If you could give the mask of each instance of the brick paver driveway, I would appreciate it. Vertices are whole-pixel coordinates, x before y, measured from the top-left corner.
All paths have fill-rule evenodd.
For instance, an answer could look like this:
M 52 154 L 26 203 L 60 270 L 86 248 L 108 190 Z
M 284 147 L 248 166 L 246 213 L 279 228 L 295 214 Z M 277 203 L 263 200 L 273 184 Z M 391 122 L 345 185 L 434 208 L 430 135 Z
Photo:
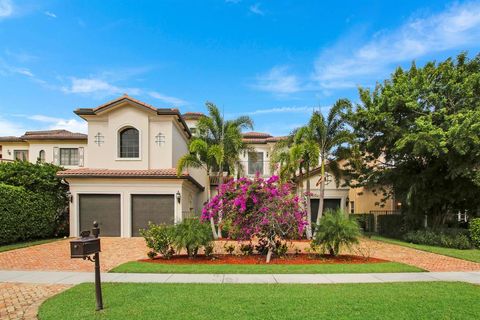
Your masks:
M 69 240 L 67 239 L 44 244 L 0 253 L 0 270 L 31 270 L 54 271 L 74 271 L 93 272 L 93 263 L 89 261 L 85 261 L 81 259 L 71 259 Z M 118 265 L 128 261 L 146 258 L 147 249 L 143 238 L 113 238 L 105 237 L 101 239 L 101 247 L 102 251 L 100 259 L 102 271 L 107 271 Z
M 36 319 L 36 317 L 40 304 L 49 297 L 54 295 L 70 287 L 67 285 L 51 285 L 8 283 L 0 283 L 0 319 L 5 320 Z

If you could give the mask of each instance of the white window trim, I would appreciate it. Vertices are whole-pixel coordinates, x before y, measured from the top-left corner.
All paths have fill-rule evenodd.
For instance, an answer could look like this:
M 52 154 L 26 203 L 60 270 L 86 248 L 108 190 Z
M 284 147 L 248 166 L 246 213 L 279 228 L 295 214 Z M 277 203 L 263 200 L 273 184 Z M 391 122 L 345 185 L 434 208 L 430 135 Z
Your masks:
M 116 130 L 116 154 L 115 161 L 141 161 L 142 159 L 142 131 L 138 128 L 130 124 L 125 124 L 121 126 Z M 132 128 L 136 129 L 139 133 L 139 157 L 135 158 L 124 158 L 120 157 L 120 132 L 127 128 Z

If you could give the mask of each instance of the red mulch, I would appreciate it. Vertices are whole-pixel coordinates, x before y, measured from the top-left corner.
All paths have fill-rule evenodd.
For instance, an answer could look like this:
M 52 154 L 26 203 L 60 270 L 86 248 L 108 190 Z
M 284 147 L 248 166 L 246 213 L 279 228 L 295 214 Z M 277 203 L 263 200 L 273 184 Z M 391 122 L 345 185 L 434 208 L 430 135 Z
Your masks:
M 175 255 L 169 260 L 158 257 L 152 260 L 150 259 L 145 259 L 139 261 L 144 262 L 166 264 L 266 264 L 265 260 L 265 256 L 257 255 L 252 255 L 246 256 L 238 255 L 216 254 L 213 258 L 200 255 L 193 259 L 185 255 Z M 352 264 L 375 263 L 388 262 L 386 260 L 375 258 L 367 258 L 351 255 L 341 255 L 336 257 L 332 257 L 327 255 L 321 256 L 314 256 L 307 254 L 290 254 L 283 258 L 272 258 L 270 264 L 342 264 Z

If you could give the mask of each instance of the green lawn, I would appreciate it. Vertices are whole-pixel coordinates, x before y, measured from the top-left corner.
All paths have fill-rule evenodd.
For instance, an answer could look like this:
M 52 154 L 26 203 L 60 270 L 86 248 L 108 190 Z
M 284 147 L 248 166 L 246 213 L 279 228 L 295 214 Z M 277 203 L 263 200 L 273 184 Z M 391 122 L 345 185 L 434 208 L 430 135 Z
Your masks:
M 464 283 L 430 282 L 418 282 L 416 283 L 307 285 L 295 284 L 160 284 L 108 283 L 103 285 L 105 310 L 95 313 L 94 284 L 82 284 L 49 299 L 39 309 L 39 320 L 114 319 L 209 319 L 369 319 L 477 319 L 480 312 L 480 287 Z
M 410 243 L 400 240 L 382 237 L 380 236 L 371 236 L 372 239 L 394 244 L 408 247 L 420 250 L 453 257 L 461 259 L 480 263 L 480 249 L 469 249 L 463 250 L 459 249 L 447 248 L 435 246 L 425 245 Z
M 326 273 L 346 273 L 393 272 L 420 272 L 424 270 L 415 267 L 399 263 L 392 262 L 363 264 L 321 264 L 299 265 L 281 265 L 277 264 L 267 265 L 246 265 L 224 264 L 213 265 L 211 264 L 166 264 L 132 261 L 118 266 L 109 272 L 130 273 L 201 273 L 224 274 L 299 274 Z
M 51 239 L 47 239 L 37 240 L 25 242 L 21 242 L 12 244 L 4 245 L 0 245 L 0 252 L 3 252 L 18 249 L 32 246 L 39 245 L 63 239 L 64 238 L 53 238 Z

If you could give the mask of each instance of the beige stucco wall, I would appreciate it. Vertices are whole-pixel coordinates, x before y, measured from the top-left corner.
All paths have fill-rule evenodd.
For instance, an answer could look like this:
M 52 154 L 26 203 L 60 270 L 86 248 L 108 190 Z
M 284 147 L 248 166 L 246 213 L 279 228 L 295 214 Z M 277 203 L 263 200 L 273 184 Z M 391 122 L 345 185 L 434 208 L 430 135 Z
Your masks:
M 37 141 L 19 142 L 2 142 L 2 158 L 7 159 L 14 160 L 14 150 L 28 150 L 29 154 L 29 162 L 36 163 L 39 156 L 40 151 L 43 150 L 45 151 L 45 163 L 54 163 L 54 148 L 84 148 L 84 164 L 86 161 L 88 156 L 87 147 L 87 141 L 69 140 L 35 140 Z M 73 168 L 77 168 L 80 166 L 64 166 L 68 169 Z
M 347 210 L 347 199 L 349 195 L 349 188 L 342 186 L 343 181 L 342 180 L 337 188 L 336 179 L 332 176 L 330 176 L 332 180 L 325 185 L 325 192 L 324 199 L 341 199 L 341 207 L 343 210 Z M 321 175 L 317 174 L 309 178 L 312 196 L 310 197 L 313 199 L 318 199 L 320 191 L 318 186 L 316 185 Z M 304 179 L 303 184 L 303 192 L 306 192 L 307 179 Z
M 372 211 L 383 211 L 381 210 L 391 211 L 395 210 L 395 205 L 393 199 L 389 199 L 382 203 L 383 194 L 375 194 L 373 191 L 363 187 L 349 189 L 349 202 L 354 201 L 354 213 L 369 213 Z M 349 205 L 349 212 L 351 212 L 351 208 Z
M 0 142 L 2 146 L 2 157 L 3 159 L 14 160 L 14 150 L 29 150 L 29 144 L 25 142 Z M 29 152 L 29 159 L 30 157 L 30 150 Z
M 191 186 L 190 182 L 179 179 L 119 179 L 69 178 L 70 190 L 73 200 L 70 204 L 70 236 L 79 236 L 79 194 L 86 194 L 90 193 L 99 194 L 119 194 L 121 197 L 121 237 L 131 237 L 131 202 L 130 198 L 132 194 L 171 194 L 175 195 L 178 190 L 181 194 L 181 204 L 175 199 L 175 207 L 174 218 L 175 222 L 180 222 L 183 217 L 182 212 L 187 211 L 190 207 L 189 201 L 190 197 L 189 193 L 193 194 L 191 199 L 195 199 L 195 187 Z

